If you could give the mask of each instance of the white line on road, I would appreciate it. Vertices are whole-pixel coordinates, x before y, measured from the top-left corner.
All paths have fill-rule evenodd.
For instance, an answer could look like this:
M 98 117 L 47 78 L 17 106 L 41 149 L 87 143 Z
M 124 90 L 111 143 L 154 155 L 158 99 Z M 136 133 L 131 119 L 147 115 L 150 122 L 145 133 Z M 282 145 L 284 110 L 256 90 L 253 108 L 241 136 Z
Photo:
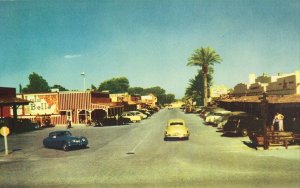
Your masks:
M 129 152 L 126 154 L 134 154 L 137 148 L 143 143 L 146 138 L 150 135 L 151 131 L 148 132 L 148 133 L 136 146 Z

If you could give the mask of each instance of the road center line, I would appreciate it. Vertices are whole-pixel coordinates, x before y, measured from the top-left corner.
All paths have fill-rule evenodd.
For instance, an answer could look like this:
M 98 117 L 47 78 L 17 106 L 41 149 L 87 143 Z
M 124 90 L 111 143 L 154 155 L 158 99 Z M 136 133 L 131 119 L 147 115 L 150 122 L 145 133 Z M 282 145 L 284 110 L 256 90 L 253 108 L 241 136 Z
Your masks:
M 151 131 L 149 131 L 147 135 L 136 145 L 135 146 L 130 152 L 127 153 L 134 154 L 137 148 L 143 143 L 146 138 L 150 135 Z

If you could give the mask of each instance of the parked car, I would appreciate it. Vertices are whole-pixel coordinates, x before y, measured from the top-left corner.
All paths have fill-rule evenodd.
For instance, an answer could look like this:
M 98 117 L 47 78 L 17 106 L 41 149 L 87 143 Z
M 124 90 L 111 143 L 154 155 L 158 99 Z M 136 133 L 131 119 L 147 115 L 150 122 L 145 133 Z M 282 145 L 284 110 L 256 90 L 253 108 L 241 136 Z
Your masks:
M 13 118 L 7 117 L 3 117 L 5 118 L 0 118 L 0 129 L 3 126 L 7 126 L 10 130 L 10 132 L 14 133 L 18 133 L 37 130 L 40 128 L 38 124 L 39 123 L 34 122 L 29 119 L 18 119 L 14 120 Z
M 145 119 L 149 117 L 145 114 L 139 111 L 129 111 L 135 115 L 141 116 L 142 119 Z
M 167 140 L 171 138 L 183 138 L 187 140 L 188 140 L 190 135 L 189 130 L 186 125 L 185 121 L 182 119 L 170 119 L 168 122 L 167 126 L 165 130 L 164 140 Z
M 44 147 L 49 148 L 62 149 L 65 151 L 67 151 L 74 148 L 86 148 L 88 143 L 88 141 L 86 137 L 80 136 L 81 137 L 72 136 L 71 132 L 69 131 L 53 131 L 55 132 L 50 132 L 48 137 L 43 140 L 43 143 Z
M 224 110 L 225 110 L 225 109 L 217 107 L 205 107 L 201 110 L 200 114 L 200 118 L 201 117 L 204 119 L 213 112 Z
M 129 118 L 131 123 L 132 121 L 133 123 L 141 121 L 142 117 L 141 119 L 141 116 L 133 114 L 132 112 L 123 112 L 121 116 L 125 118 Z
M 153 114 L 148 111 L 150 110 L 144 109 L 139 109 L 137 110 L 141 112 L 146 115 L 148 116 L 146 117 L 149 117 Z
M 247 136 L 251 133 L 263 132 L 264 125 L 263 119 L 256 116 L 245 114 L 239 114 L 241 115 L 236 115 L 230 116 L 226 124 L 224 125 L 223 130 L 224 134 L 232 133 L 243 136 Z
M 216 120 L 222 117 L 223 116 L 224 116 L 231 113 L 231 111 L 223 110 L 216 110 L 214 113 L 214 111 L 209 114 L 205 119 L 205 123 L 210 124 L 216 124 Z
M 123 125 L 127 124 L 131 122 L 131 119 L 127 117 L 124 117 L 120 115 L 121 116 L 113 117 L 106 117 L 102 119 L 98 120 L 94 120 L 93 122 L 94 126 L 108 126 L 119 125 Z
M 194 106 L 190 105 L 189 105 L 185 107 L 185 113 L 193 113 L 195 111 Z
M 223 129 L 224 126 L 227 122 L 230 116 L 242 114 L 246 114 L 246 112 L 240 111 L 232 111 L 231 113 L 227 114 L 226 114 L 215 120 L 215 124 L 216 124 L 218 129 Z

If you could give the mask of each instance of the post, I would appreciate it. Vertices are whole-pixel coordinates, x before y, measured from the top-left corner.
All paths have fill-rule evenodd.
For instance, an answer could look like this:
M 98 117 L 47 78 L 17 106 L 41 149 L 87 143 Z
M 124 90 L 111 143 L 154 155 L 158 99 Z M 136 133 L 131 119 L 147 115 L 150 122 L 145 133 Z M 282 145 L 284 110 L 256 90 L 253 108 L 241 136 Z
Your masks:
M 5 151 L 5 155 L 8 155 L 8 151 L 7 136 L 9 135 L 10 131 L 8 127 L 4 126 L 0 129 L 0 133 L 4 138 Z
M 8 147 L 7 140 L 7 136 L 4 136 L 5 152 L 5 155 L 8 155 Z
M 269 139 L 267 133 L 267 128 L 268 112 L 268 105 L 267 94 L 264 92 L 262 97 L 258 99 L 262 100 L 261 101 L 261 110 L 263 121 L 264 129 L 263 133 L 264 131 L 264 150 L 268 149 L 269 147 Z

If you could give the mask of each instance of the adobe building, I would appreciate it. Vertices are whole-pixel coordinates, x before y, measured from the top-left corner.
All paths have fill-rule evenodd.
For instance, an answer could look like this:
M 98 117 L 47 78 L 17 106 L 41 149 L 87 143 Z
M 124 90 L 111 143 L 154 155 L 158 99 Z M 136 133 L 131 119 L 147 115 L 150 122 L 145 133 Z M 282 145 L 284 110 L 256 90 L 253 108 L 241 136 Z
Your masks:
M 157 99 L 157 98 L 155 95 L 151 94 L 143 96 L 139 95 L 130 95 L 127 93 L 119 93 L 117 94 L 110 94 L 110 98 L 111 98 L 113 102 L 122 102 L 124 105 L 124 111 L 129 111 L 143 108 L 156 107 Z
M 249 84 L 240 83 L 235 86 L 233 91 L 229 97 L 225 99 L 218 100 L 219 106 L 223 107 L 229 110 L 240 110 L 245 111 L 251 114 L 260 115 L 262 114 L 261 109 L 261 98 L 264 92 L 267 94 L 268 106 L 268 111 L 269 119 L 273 118 L 274 114 L 277 112 L 283 113 L 286 118 L 300 117 L 300 71 L 298 70 L 293 73 L 285 74 L 280 74 L 273 76 L 269 76 L 265 74 L 256 78 L 253 74 L 249 75 Z
M 148 107 L 156 107 L 157 102 L 158 100 L 156 96 L 151 93 L 150 94 L 145 96 L 141 96 L 141 100 L 144 105 Z
M 124 111 L 130 111 L 134 110 L 141 109 L 142 106 L 141 97 L 140 95 L 129 95 L 127 92 L 125 93 L 110 94 L 109 97 L 111 98 L 112 102 L 118 102 L 123 104 L 124 106 Z

